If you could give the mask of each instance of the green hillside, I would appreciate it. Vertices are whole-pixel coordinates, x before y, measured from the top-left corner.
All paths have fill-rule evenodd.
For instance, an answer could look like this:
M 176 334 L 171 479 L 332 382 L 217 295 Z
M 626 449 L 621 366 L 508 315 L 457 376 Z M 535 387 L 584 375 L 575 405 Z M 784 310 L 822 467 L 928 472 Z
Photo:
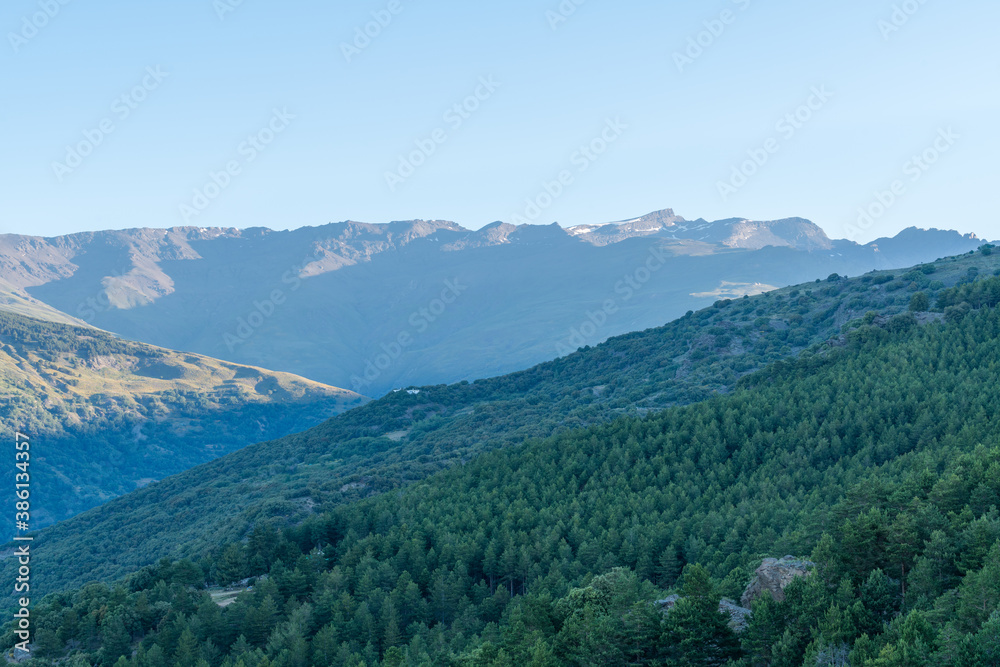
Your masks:
M 521 373 L 473 383 L 398 392 L 340 416 L 308 432 L 253 446 L 147 487 L 43 531 L 35 541 L 40 587 L 50 591 L 95 580 L 109 581 L 162 558 L 200 557 L 225 540 L 237 540 L 265 518 L 293 524 L 320 512 L 417 481 L 457 463 L 469 462 L 485 451 L 607 421 L 623 415 L 637 416 L 733 391 L 740 377 L 820 343 L 843 345 L 843 330 L 865 320 L 878 323 L 908 310 L 911 303 L 926 311 L 947 286 L 994 274 L 1000 264 L 996 255 L 977 254 L 944 260 L 908 271 L 870 274 L 848 280 L 839 277 L 737 301 L 726 301 L 657 329 L 625 336 Z M 942 314 L 920 312 L 920 321 L 931 321 Z
M 727 394 L 646 417 L 628 416 L 487 454 L 393 493 L 338 506 L 282 531 L 263 521 L 243 540 L 216 540 L 210 556 L 147 567 L 112 589 L 101 584 L 50 596 L 34 609 L 41 658 L 66 657 L 121 667 L 152 665 L 395 665 L 822 665 L 986 667 L 1000 658 L 1000 424 L 994 417 L 1000 410 L 1000 278 L 989 276 L 938 293 L 941 318 L 920 312 L 868 317 L 847 326 L 844 338 L 746 376 Z M 720 596 L 738 597 L 763 556 L 810 555 L 817 569 L 788 585 L 782 602 L 766 595 L 755 601 L 748 625 L 738 636 L 717 610 Z M 247 577 L 235 602 L 202 587 L 232 584 Z M 684 596 L 668 615 L 652 603 L 674 589 Z M 120 524 L 102 537 L 125 546 L 130 528 Z M 913 307 L 933 305 L 918 295 Z
M 37 528 L 61 520 L 113 498 L 260 440 L 304 430 L 364 401 L 359 395 L 290 375 L 227 363 L 197 355 L 180 353 L 124 340 L 99 330 L 41 321 L 0 310 L 0 437 L 11 441 L 16 430 L 29 435 L 37 445 L 34 469 L 36 486 L 31 525 Z M 5 538 L 9 537 L 12 517 L 4 515 L 0 527 Z

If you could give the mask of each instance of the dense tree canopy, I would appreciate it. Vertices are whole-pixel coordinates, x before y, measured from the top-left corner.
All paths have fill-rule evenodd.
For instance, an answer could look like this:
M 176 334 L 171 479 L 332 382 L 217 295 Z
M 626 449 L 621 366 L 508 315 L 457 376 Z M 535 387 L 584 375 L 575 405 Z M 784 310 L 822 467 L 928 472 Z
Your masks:
M 732 393 L 643 418 L 629 417 L 488 453 L 398 491 L 338 506 L 289 528 L 261 520 L 245 539 L 218 544 L 210 554 L 190 560 L 164 560 L 112 586 L 97 584 L 49 596 L 35 608 L 39 661 L 67 657 L 82 664 L 251 666 L 270 665 L 825 665 L 974 667 L 997 664 L 1000 624 L 1000 427 L 994 417 L 1000 410 L 1000 309 L 971 306 L 962 317 L 874 316 L 852 323 L 843 339 L 745 377 Z M 738 598 L 762 556 L 810 555 L 818 569 L 788 586 L 782 603 L 765 596 L 755 601 L 749 627 L 737 637 L 718 610 L 719 597 Z M 653 602 L 672 590 L 684 596 L 668 614 Z M 223 607 L 226 585 L 244 591 Z M 1000 279 L 982 280 L 984 291 Z
M 990 278 L 1000 265 L 1000 257 L 976 255 L 941 260 L 903 272 L 875 272 L 850 279 L 838 276 L 745 299 L 725 300 L 659 328 L 630 334 L 519 373 L 470 383 L 420 388 L 419 393 L 401 391 L 351 411 L 304 433 L 257 445 L 151 485 L 42 532 L 36 539 L 40 585 L 48 592 L 94 580 L 111 581 L 164 557 L 198 559 L 216 550 L 220 542 L 239 541 L 259 522 L 273 518 L 280 526 L 293 525 L 314 514 L 412 484 L 449 467 L 464 464 L 482 453 L 629 416 L 636 417 L 734 392 L 742 378 L 777 361 L 793 359 L 816 345 L 844 345 L 848 336 L 874 336 L 884 327 L 899 331 L 944 315 L 911 310 L 913 295 L 921 292 L 934 305 L 942 292 Z M 239 413 L 231 428 L 241 428 L 252 422 Z

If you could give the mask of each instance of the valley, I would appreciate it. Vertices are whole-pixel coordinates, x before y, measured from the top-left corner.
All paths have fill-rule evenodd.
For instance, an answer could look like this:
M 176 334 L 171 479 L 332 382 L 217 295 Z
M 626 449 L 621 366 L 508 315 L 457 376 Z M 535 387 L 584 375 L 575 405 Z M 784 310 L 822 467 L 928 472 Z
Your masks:
M 38 528 L 67 518 L 106 501 L 258 441 L 303 430 L 369 400 L 357 394 L 290 375 L 126 341 L 96 329 L 37 320 L 8 312 L 0 312 L 0 406 L 3 416 L 0 433 L 13 438 L 15 428 L 44 444 L 44 453 L 36 459 L 37 491 L 33 525 Z M 12 517 L 0 517 L 3 534 L 12 535 Z

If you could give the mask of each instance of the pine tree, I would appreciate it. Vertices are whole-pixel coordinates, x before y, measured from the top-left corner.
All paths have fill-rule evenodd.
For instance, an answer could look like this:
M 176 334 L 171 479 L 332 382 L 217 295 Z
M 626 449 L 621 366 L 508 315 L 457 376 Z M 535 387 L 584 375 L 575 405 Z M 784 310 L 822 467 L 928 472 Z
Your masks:
M 897 591 L 890 581 L 889 577 L 880 570 L 874 570 L 867 578 L 861 588 L 860 603 L 859 609 L 855 610 L 856 617 L 854 621 L 859 631 L 874 636 L 883 632 L 896 607 Z
M 741 637 L 744 649 L 747 653 L 753 664 L 770 664 L 773 656 L 773 648 L 784 634 L 787 622 L 787 607 L 774 599 L 771 595 L 762 595 L 751 603 L 752 611 L 748 625 Z
M 162 648 L 158 645 L 154 644 L 146 653 L 144 662 L 141 663 L 141 667 L 167 667 L 167 660 Z
M 976 654 L 979 663 L 983 665 L 1000 665 L 1000 611 L 995 611 L 990 618 L 981 628 L 974 641 Z
M 197 663 L 200 658 L 200 654 L 198 642 L 190 628 L 185 628 L 178 641 L 178 645 L 174 657 L 172 664 L 176 667 L 197 667 Z
M 527 663 L 527 667 L 558 667 L 559 663 L 552 648 L 543 640 L 539 639 L 532 649 L 530 660 Z
M 35 653 L 42 658 L 53 658 L 57 656 L 62 652 L 63 646 L 56 632 L 49 628 L 40 628 L 35 634 L 34 638 L 35 648 Z
M 384 653 L 382 664 L 383 667 L 401 667 L 405 664 L 406 656 L 403 650 L 396 646 L 392 646 Z
M 719 611 L 720 596 L 714 590 L 708 571 L 700 565 L 690 565 L 684 568 L 681 596 L 667 617 L 664 639 L 669 648 L 671 664 L 713 667 L 724 665 L 727 661 L 739 658 L 740 650 L 738 639 L 729 625 L 729 617 Z
M 399 626 L 399 615 L 390 597 L 383 606 L 382 612 L 383 638 L 382 646 L 384 651 L 392 647 L 397 647 L 404 641 Z
M 313 638 L 310 645 L 312 661 L 313 665 L 328 665 L 332 664 L 338 651 L 339 645 L 337 630 L 333 624 L 329 624 L 320 629 Z
M 113 665 L 121 657 L 131 653 L 131 637 L 120 614 L 116 614 L 105 620 L 101 630 L 101 662 L 105 665 Z
M 240 580 L 245 576 L 246 564 L 243 548 L 238 544 L 232 544 L 224 550 L 216 562 L 215 568 L 217 584 L 226 585 Z
M 958 589 L 959 602 L 956 612 L 962 629 L 969 633 L 978 629 L 1000 605 L 1000 541 L 998 541 L 990 551 L 986 558 L 986 563 L 980 571 L 968 574 Z
M 924 312 L 930 310 L 930 300 L 928 296 L 925 292 L 916 292 L 911 298 L 909 305 L 909 310 L 912 312 Z

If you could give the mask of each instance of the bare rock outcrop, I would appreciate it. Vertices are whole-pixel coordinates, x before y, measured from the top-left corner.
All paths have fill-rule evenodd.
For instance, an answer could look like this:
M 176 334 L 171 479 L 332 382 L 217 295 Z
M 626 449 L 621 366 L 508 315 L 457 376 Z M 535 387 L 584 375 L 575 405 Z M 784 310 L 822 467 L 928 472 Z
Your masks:
M 810 575 L 815 566 L 812 562 L 792 556 L 786 556 L 780 559 L 770 558 L 764 559 L 756 571 L 753 579 L 742 594 L 740 603 L 724 598 L 720 601 L 719 611 L 729 616 L 730 624 L 734 631 L 739 633 L 746 629 L 750 619 L 752 602 L 765 594 L 769 594 L 778 602 L 785 600 L 784 589 L 796 578 Z M 683 597 L 677 594 L 673 594 L 654 603 L 667 615 Z
M 780 559 L 766 558 L 755 572 L 755 576 L 745 590 L 741 597 L 741 603 L 743 607 L 749 608 L 754 601 L 766 593 L 771 595 L 777 602 L 785 599 L 784 590 L 793 580 L 799 577 L 809 576 L 815 566 L 812 562 L 790 556 L 786 556 Z
M 740 633 L 747 627 L 751 610 L 740 606 L 731 600 L 724 598 L 720 601 L 719 607 L 719 611 L 728 615 L 731 618 L 729 624 L 735 632 Z M 673 594 L 664 599 L 656 601 L 656 605 L 660 608 L 663 613 L 669 613 L 681 598 L 678 594 Z
M 730 625 L 736 633 L 741 633 L 747 627 L 751 613 L 751 609 L 736 604 L 734 601 L 723 598 L 720 602 L 719 611 L 728 614 L 730 618 Z

